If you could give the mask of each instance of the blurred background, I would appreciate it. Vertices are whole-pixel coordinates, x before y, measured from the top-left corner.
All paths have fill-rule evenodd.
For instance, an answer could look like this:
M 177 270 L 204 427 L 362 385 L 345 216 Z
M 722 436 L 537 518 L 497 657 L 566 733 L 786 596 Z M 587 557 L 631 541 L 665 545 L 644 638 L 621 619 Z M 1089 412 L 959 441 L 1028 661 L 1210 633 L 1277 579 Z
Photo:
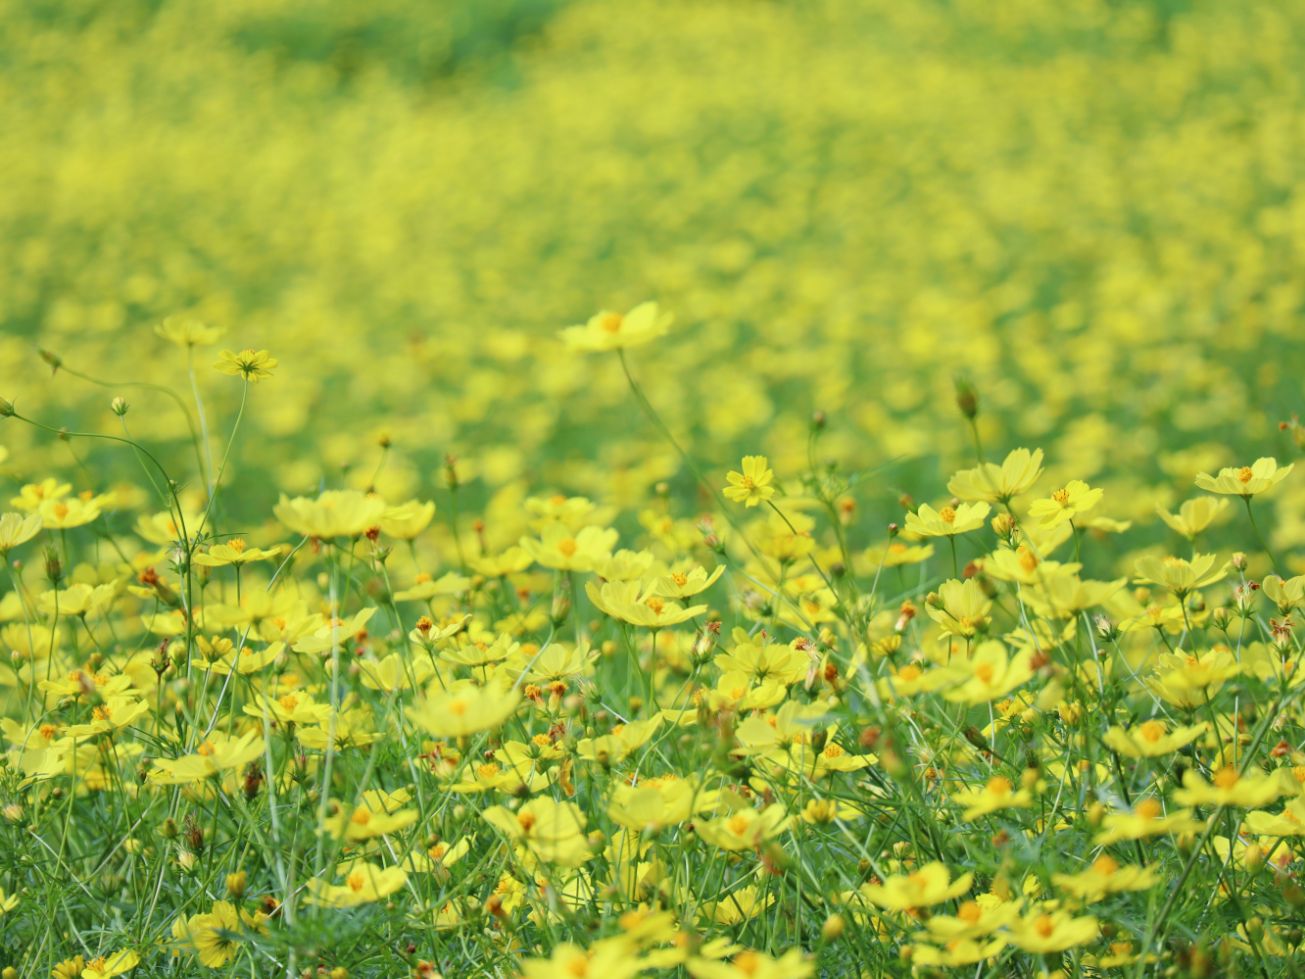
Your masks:
M 712 472 L 734 467 L 743 452 L 767 451 L 782 474 L 806 467 L 807 421 L 817 408 L 830 417 L 824 452 L 850 471 L 875 469 L 857 501 L 875 516 L 900 517 L 901 490 L 942 493 L 946 472 L 970 459 L 968 433 L 954 403 L 953 377 L 964 371 L 979 390 L 985 447 L 994 455 L 1020 444 L 1046 447 L 1053 473 L 1107 485 L 1110 515 L 1132 519 L 1190 493 L 1194 471 L 1292 451 L 1278 423 L 1300 410 L 1304 353 L 1305 7 L 1301 3 L 1107 0 L 828 0 L 442 0 L 0 0 L 0 394 L 48 424 L 118 432 L 108 399 L 127 396 L 131 431 L 185 471 L 190 459 L 182 415 L 157 391 L 121 386 L 128 379 L 164 384 L 192 397 L 187 354 L 154 332 L 164 316 L 188 314 L 225 330 L 221 343 L 192 352 L 215 452 L 229 433 L 242 385 L 211 368 L 221 348 L 266 348 L 281 361 L 275 376 L 254 387 L 230 470 L 240 489 L 228 506 L 261 521 L 279 493 L 374 482 L 391 499 L 440 496 L 444 455 L 454 453 L 470 492 L 569 490 L 630 506 L 662 479 L 687 500 L 694 482 L 632 402 L 614 357 L 568 353 L 556 332 L 597 312 L 655 299 L 678 317 L 666 339 L 631 352 L 631 367 L 669 423 Z M 140 473 L 125 454 L 7 424 L 0 431 L 4 490 L 58 471 L 96 492 Z M 1274 501 L 1279 542 L 1305 541 L 1305 497 L 1287 487 Z M 109 386 L 49 369 L 38 347 Z

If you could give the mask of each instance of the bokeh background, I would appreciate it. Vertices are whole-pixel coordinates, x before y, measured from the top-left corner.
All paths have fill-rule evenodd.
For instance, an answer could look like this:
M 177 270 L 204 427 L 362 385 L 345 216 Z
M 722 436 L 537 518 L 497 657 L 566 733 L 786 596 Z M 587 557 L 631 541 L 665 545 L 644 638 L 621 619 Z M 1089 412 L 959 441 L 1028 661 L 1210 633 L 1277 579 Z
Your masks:
M 874 470 L 857 501 L 871 513 L 899 517 L 902 488 L 941 487 L 970 444 L 951 391 L 959 371 L 980 391 L 983 439 L 994 453 L 1022 444 L 1045 446 L 1054 472 L 1107 485 L 1111 516 L 1134 519 L 1189 493 L 1194 471 L 1292 452 L 1278 423 L 1300 409 L 1304 354 L 1305 7 L 1301 3 L 1146 0 L 591 2 L 587 0 L 3 0 L 0 4 L 0 393 L 45 423 L 116 432 L 109 397 L 128 396 L 132 431 L 184 470 L 189 458 L 181 417 L 159 393 L 115 386 L 130 379 L 169 385 L 190 397 L 186 355 L 153 332 L 165 315 L 192 314 L 227 330 L 222 345 L 196 351 L 195 376 L 218 450 L 230 428 L 241 384 L 211 369 L 220 347 L 268 348 L 281 362 L 276 376 L 255 388 L 230 468 L 241 489 L 229 505 L 265 519 L 277 493 L 372 482 L 393 499 L 444 493 L 442 458 L 453 452 L 471 492 L 569 490 L 628 505 L 661 479 L 689 497 L 694 483 L 632 402 L 615 359 L 567 352 L 557 329 L 651 297 L 677 314 L 676 330 L 630 358 L 651 399 L 706 466 L 723 472 L 742 452 L 767 451 L 781 473 L 804 467 L 810 412 L 829 413 L 825 450 L 850 470 Z M 140 474 L 121 451 L 53 440 L 12 423 L 0 431 L 6 489 L 55 471 L 82 472 L 87 490 Z M 1300 481 L 1274 499 L 1277 542 L 1305 542 L 1305 501 Z M 100 388 L 43 363 L 38 347 L 112 385 Z M 381 437 L 394 443 L 378 477 Z

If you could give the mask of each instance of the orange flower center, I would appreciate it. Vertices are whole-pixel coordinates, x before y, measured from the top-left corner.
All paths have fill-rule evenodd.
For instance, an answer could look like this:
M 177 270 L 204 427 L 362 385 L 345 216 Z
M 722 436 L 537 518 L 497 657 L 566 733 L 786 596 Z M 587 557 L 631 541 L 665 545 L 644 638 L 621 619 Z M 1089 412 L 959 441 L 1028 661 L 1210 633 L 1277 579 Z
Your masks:
M 950 506 L 944 506 L 939 512 L 939 517 L 944 523 L 953 524 L 956 519 L 956 510 Z
M 1161 722 L 1157 720 L 1149 720 L 1141 725 L 1140 731 L 1144 739 L 1149 742 L 1154 743 L 1158 742 L 1166 733 L 1165 725 Z
M 1244 466 L 1239 469 L 1237 473 L 1237 480 L 1243 484 L 1249 483 L 1253 477 L 1253 471 L 1251 467 Z
M 608 313 L 601 317 L 599 324 L 601 329 L 609 333 L 615 334 L 621 330 L 624 316 L 614 313 Z

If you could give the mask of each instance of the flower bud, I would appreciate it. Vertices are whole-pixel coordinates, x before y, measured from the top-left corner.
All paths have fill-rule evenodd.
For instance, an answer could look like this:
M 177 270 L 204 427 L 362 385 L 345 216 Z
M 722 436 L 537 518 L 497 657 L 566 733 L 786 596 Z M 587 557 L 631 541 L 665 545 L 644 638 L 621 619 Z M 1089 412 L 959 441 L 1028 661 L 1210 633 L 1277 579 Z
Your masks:
M 110 405 L 112 412 L 119 417 L 125 416 L 130 407 L 124 397 L 119 396 L 113 398 Z

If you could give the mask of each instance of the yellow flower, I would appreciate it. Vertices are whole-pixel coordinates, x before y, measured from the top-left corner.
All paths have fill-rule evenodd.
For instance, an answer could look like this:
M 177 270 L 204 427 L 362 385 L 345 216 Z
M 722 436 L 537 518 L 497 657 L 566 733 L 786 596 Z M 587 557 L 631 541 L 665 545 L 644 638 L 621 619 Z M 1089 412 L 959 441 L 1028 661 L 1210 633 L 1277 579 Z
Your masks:
M 1241 496 L 1247 498 L 1264 493 L 1282 481 L 1294 469 L 1294 463 L 1281 468 L 1273 457 L 1262 457 L 1250 466 L 1222 468 L 1216 477 L 1203 472 L 1196 476 L 1195 482 L 1198 487 L 1212 493 Z
M 792 821 L 781 804 L 775 803 L 762 810 L 747 808 L 709 820 L 700 821 L 695 824 L 695 832 L 705 841 L 722 849 L 730 851 L 757 849 L 762 843 L 777 836 L 789 827 Z
M 724 571 L 724 565 L 718 565 L 710 574 L 701 566 L 695 567 L 688 571 L 673 571 L 656 580 L 652 587 L 653 591 L 662 596 L 676 598 L 690 597 L 704 591 L 716 582 Z
M 958 940 L 980 938 L 1008 925 L 1020 913 L 1017 902 L 1003 900 L 995 894 L 984 894 L 961 903 L 955 916 L 943 915 L 934 915 L 925 922 L 931 940 L 945 941 L 950 945 Z
M 1109 894 L 1148 889 L 1156 885 L 1160 879 L 1154 866 L 1121 866 L 1110 855 L 1102 854 L 1085 870 L 1077 874 L 1053 874 L 1052 881 L 1057 888 L 1080 900 L 1090 902 L 1097 901 Z
M 926 612 L 941 628 L 944 634 L 967 638 L 971 638 L 984 629 L 990 621 L 992 602 L 984 593 L 977 580 L 970 578 L 963 581 L 954 579 L 944 582 L 939 588 L 935 599 L 926 603 Z
M 520 539 L 520 546 L 535 562 L 552 569 L 572 571 L 591 571 L 610 559 L 612 549 L 618 540 L 618 532 L 612 529 L 587 526 L 574 533 L 562 524 L 554 522 L 544 527 L 539 539 L 524 537 Z
M 1161 655 L 1157 662 L 1157 674 L 1148 684 L 1153 692 L 1172 705 L 1187 708 L 1203 707 L 1227 680 L 1241 673 L 1241 667 L 1232 652 L 1224 647 L 1216 647 L 1202 654 L 1174 653 Z
M 882 884 L 866 884 L 861 887 L 861 894 L 869 901 L 879 907 L 895 911 L 906 911 L 933 906 L 958 897 L 969 889 L 973 879 L 973 874 L 966 872 L 952 882 L 949 870 L 943 863 L 935 861 L 927 864 L 912 873 L 888 877 Z
M 1261 589 L 1264 595 L 1275 604 L 1283 615 L 1288 614 L 1291 610 L 1305 605 L 1305 575 L 1299 575 L 1286 580 L 1275 574 L 1269 574 L 1261 581 Z
M 321 830 L 337 838 L 342 838 L 352 843 L 359 842 L 393 834 L 415 823 L 419 814 L 414 810 L 401 809 L 390 813 L 382 809 L 373 810 L 364 803 L 351 809 L 342 805 L 337 812 L 323 821 Z
M 208 346 L 216 343 L 224 333 L 223 328 L 207 325 L 196 317 L 187 315 L 167 316 L 161 323 L 155 326 L 155 333 L 180 347 Z
M 1060 952 L 1095 940 L 1100 931 L 1097 919 L 1090 916 L 1076 918 L 1066 911 L 1043 912 L 1035 911 L 1015 922 L 1009 929 L 1009 939 L 1012 944 L 1026 952 L 1042 955 Z
M 732 501 L 741 503 L 750 508 L 771 499 L 775 494 L 774 475 L 764 455 L 743 456 L 741 466 L 742 472 L 730 471 L 726 477 L 728 485 L 723 489 L 724 496 Z
M 421 502 L 417 500 L 413 500 L 386 508 L 381 517 L 380 528 L 383 534 L 390 538 L 401 540 L 413 540 L 429 525 L 436 512 L 436 504 L 432 502 Z
M 1298 796 L 1288 802 L 1282 812 L 1276 814 L 1263 811 L 1255 811 L 1247 813 L 1244 819 L 1244 826 L 1248 832 L 1258 835 L 1276 837 L 1305 836 L 1305 797 Z
M 956 472 L 948 482 L 948 492 L 962 500 L 1004 504 L 1031 488 L 1042 475 L 1043 453 L 1041 449 L 1031 451 L 1025 448 L 1017 448 L 1008 454 L 1000 465 L 985 462 L 977 467 Z
M 1162 720 L 1152 719 L 1131 728 L 1112 726 L 1105 733 L 1102 739 L 1106 746 L 1126 757 L 1158 757 L 1178 750 L 1198 738 L 1206 729 L 1206 723 L 1180 727 L 1171 732 Z
M 309 895 L 307 903 L 324 907 L 341 908 L 355 907 L 380 900 L 400 890 L 407 881 L 407 873 L 400 867 L 382 868 L 372 863 L 357 862 L 344 869 L 344 882 L 336 886 L 321 878 L 311 879 L 307 884 Z
M 238 353 L 228 350 L 223 351 L 215 366 L 221 373 L 242 377 L 247 383 L 256 383 L 265 377 L 271 376 L 279 361 L 264 350 L 255 350 L 247 348 Z
M 47 478 L 38 483 L 26 484 L 21 488 L 19 495 L 10 499 L 10 504 L 17 509 L 24 512 L 33 512 L 38 510 L 42 504 L 48 501 L 61 499 L 68 496 L 73 491 L 70 483 L 62 483 L 53 478 Z
M 1005 647 L 1001 641 L 991 640 L 980 644 L 968 659 L 953 662 L 946 668 L 961 682 L 943 692 L 944 698 L 950 701 L 973 704 L 988 703 L 1003 697 L 1032 677 L 1034 672 L 1031 663 L 1034 651 L 1028 648 L 1009 658 Z
M 586 593 L 596 608 L 610 616 L 634 625 L 657 629 L 675 625 L 707 612 L 707 605 L 695 605 L 687 607 L 648 591 L 639 582 L 606 582 L 600 586 L 593 580 L 586 583 Z
M 134 950 L 123 950 L 107 956 L 100 956 L 87 963 L 81 974 L 81 979 L 106 979 L 127 973 L 140 963 L 139 955 Z
M 946 946 L 941 948 L 919 943 L 912 946 L 911 962 L 914 966 L 925 967 L 943 967 L 952 968 L 973 966 L 997 955 L 1007 944 L 1003 937 L 996 937 L 983 943 L 966 937 L 948 942 Z
M 603 311 L 590 318 L 585 324 L 566 328 L 559 334 L 569 349 L 588 352 L 617 350 L 644 344 L 665 335 L 673 320 L 673 315 L 662 311 L 656 302 L 643 302 L 624 315 L 610 311 Z
M 39 533 L 43 525 L 42 516 L 38 513 L 30 513 L 24 514 L 8 512 L 0 516 L 0 555 L 6 555 L 13 549 L 29 541 Z
M 1192 540 L 1211 525 L 1214 520 L 1227 509 L 1229 500 L 1206 496 L 1184 502 L 1176 515 L 1157 505 L 1157 512 L 1168 526 L 1189 540 Z
M 387 507 L 381 497 L 352 490 L 327 490 L 315 499 L 297 497 L 292 499 L 282 496 L 274 508 L 275 517 L 290 530 L 306 537 L 326 539 L 338 537 L 357 537 L 379 526 Z
M 634 956 L 627 942 L 615 939 L 596 942 L 589 950 L 570 943 L 562 943 L 556 946 L 548 958 L 531 958 L 523 961 L 520 979 L 630 979 L 646 969 L 644 963 Z
M 223 967 L 237 955 L 244 940 L 244 932 L 251 930 L 265 931 L 265 914 L 240 911 L 229 901 L 215 901 L 210 912 L 175 919 L 172 928 L 173 939 L 181 946 L 188 948 L 195 953 L 203 966 L 214 969 Z M 311 881 L 310 888 L 318 881 Z
M 696 795 L 702 801 L 697 785 L 693 781 L 672 776 L 655 778 L 643 778 L 635 785 L 620 783 L 615 786 L 608 811 L 614 822 L 634 831 L 658 830 L 666 826 L 684 822 L 691 817 Z
M 239 770 L 264 755 L 265 741 L 255 732 L 249 732 L 239 737 L 231 737 L 215 730 L 198 748 L 196 753 L 173 759 L 156 759 L 148 777 L 152 783 L 164 785 L 190 784 L 232 770 Z
M 281 546 L 265 549 L 248 547 L 243 538 L 234 538 L 227 542 L 211 546 L 207 551 L 198 552 L 192 557 L 193 564 L 210 567 L 219 567 L 231 565 L 239 565 L 260 561 L 279 556 L 282 552 Z
M 1184 809 L 1164 814 L 1162 803 L 1154 798 L 1147 798 L 1136 803 L 1133 811 L 1110 813 L 1104 816 L 1100 830 L 1093 839 L 1096 845 L 1103 846 L 1122 841 L 1128 841 L 1163 835 L 1180 835 L 1193 833 L 1203 828 L 1204 823 L 1196 819 L 1191 809 Z
M 968 822 L 997 811 L 1012 808 L 1029 808 L 1032 804 L 1032 793 L 1023 789 L 1016 791 L 1007 777 L 998 775 L 990 778 L 982 789 L 966 789 L 952 793 L 950 801 L 965 808 L 961 818 Z
M 1226 806 L 1250 809 L 1259 809 L 1281 797 L 1286 791 L 1282 781 L 1277 775 L 1253 774 L 1240 774 L 1235 766 L 1225 765 L 1213 774 L 1213 779 L 1209 783 L 1196 771 L 1190 770 L 1185 773 L 1182 787 L 1174 792 L 1174 800 L 1183 806 Z
M 5 914 L 17 907 L 19 903 L 19 899 L 17 895 L 6 895 L 2 887 L 0 890 L 0 915 Z
M 529 800 L 515 812 L 501 805 L 488 808 L 482 814 L 483 818 L 521 848 L 527 854 L 537 860 L 563 867 L 577 867 L 590 858 L 591 850 L 585 832 L 586 818 L 584 812 L 574 803 L 556 801 L 545 796 Z
M 41 504 L 38 511 L 44 527 L 48 529 L 71 529 L 91 523 L 101 515 L 100 500 L 92 498 L 88 500 L 76 497 L 69 497 L 64 499 L 47 500 Z
M 1029 515 L 1039 521 L 1043 527 L 1052 527 L 1066 522 L 1092 509 L 1099 503 L 1104 491 L 1099 488 L 1092 488 L 1086 483 L 1080 480 L 1072 480 L 1063 487 L 1053 492 L 1049 497 L 1036 500 L 1029 506 Z
M 1226 576 L 1228 567 L 1226 563 L 1216 565 L 1218 558 L 1213 554 L 1194 554 L 1190 560 L 1172 556 L 1139 558 L 1135 564 L 1138 582 L 1160 585 L 1182 598 L 1194 590 L 1213 584 Z
M 689 974 L 695 979 L 808 979 L 815 974 L 815 965 L 798 949 L 790 949 L 777 958 L 755 951 L 746 949 L 738 952 L 729 963 L 701 957 L 690 960 L 687 966 Z
M 962 503 L 955 507 L 948 505 L 936 510 L 927 504 L 922 504 L 916 512 L 907 513 L 905 520 L 905 532 L 922 537 L 939 537 L 963 534 L 982 527 L 991 507 L 985 502 L 973 503 Z
M 468 681 L 462 681 L 443 688 L 438 682 L 432 683 L 425 698 L 408 711 L 408 718 L 421 728 L 436 737 L 458 737 L 498 728 L 511 716 L 520 700 L 518 691 L 514 688 L 505 691 L 493 686 L 478 686 Z

